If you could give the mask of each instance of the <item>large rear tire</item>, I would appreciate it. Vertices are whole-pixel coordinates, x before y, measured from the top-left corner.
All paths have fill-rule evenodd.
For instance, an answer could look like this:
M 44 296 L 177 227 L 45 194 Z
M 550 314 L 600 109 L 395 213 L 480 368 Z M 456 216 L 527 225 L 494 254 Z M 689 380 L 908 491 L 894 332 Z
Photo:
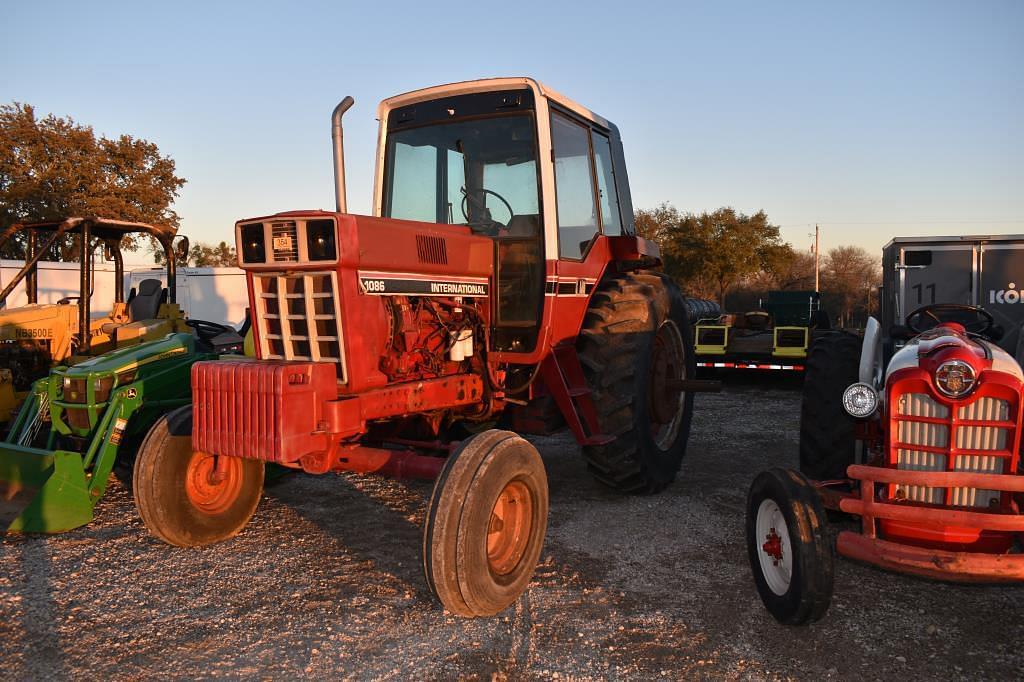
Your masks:
M 805 625 L 820 619 L 829 607 L 833 590 L 834 568 L 826 516 L 817 491 L 799 472 L 777 468 L 760 473 L 752 484 L 747 498 L 746 533 L 749 559 L 757 590 L 766 608 L 779 622 L 789 625 Z
M 674 479 L 681 465 L 689 436 L 693 410 L 693 394 L 674 389 L 671 382 L 694 378 L 696 370 L 692 334 L 684 299 L 674 282 L 662 273 L 640 272 L 617 275 L 606 280 L 594 294 L 584 320 L 577 349 L 588 385 L 591 389 L 601 433 L 615 437 L 609 444 L 585 446 L 581 449 L 590 471 L 601 482 L 622 492 L 635 493 L 655 493 L 667 487 Z
M 450 613 L 470 617 L 494 615 L 516 601 L 528 586 L 540 556 L 546 531 L 548 511 L 548 488 L 544 465 L 535 447 L 512 432 L 493 429 L 485 431 L 465 441 L 448 459 L 435 484 L 428 508 L 423 547 L 423 563 L 426 580 L 431 591 Z
M 807 362 L 803 388 L 800 428 L 800 471 L 809 478 L 815 480 L 832 480 L 846 478 L 846 468 L 854 463 L 856 442 L 854 418 L 847 413 L 842 404 L 842 396 L 847 387 L 858 381 L 861 340 L 848 332 L 834 332 L 818 338 L 812 346 Z
M 234 536 L 249 522 L 260 500 L 264 479 L 264 462 L 228 456 L 215 456 L 192 449 L 192 406 L 188 405 L 178 409 L 159 419 L 150 430 L 138 451 L 133 469 L 132 484 L 135 503 L 145 525 L 152 534 L 170 544 L 182 547 L 191 547 L 212 544 Z

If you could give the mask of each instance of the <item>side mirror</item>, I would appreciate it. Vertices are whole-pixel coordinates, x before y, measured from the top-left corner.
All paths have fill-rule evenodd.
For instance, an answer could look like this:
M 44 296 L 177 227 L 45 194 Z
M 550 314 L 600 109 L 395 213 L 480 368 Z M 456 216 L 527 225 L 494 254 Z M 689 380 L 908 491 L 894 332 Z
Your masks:
M 908 327 L 904 325 L 893 325 L 888 332 L 891 339 L 899 341 L 906 341 L 912 339 L 916 334 Z
M 1005 331 L 1004 327 L 998 324 L 994 324 L 985 334 L 988 338 L 994 342 L 997 342 L 1002 339 L 1005 334 Z
M 188 237 L 183 235 L 176 236 L 176 244 L 174 247 L 176 261 L 182 266 L 188 265 L 187 264 L 190 248 L 190 243 Z

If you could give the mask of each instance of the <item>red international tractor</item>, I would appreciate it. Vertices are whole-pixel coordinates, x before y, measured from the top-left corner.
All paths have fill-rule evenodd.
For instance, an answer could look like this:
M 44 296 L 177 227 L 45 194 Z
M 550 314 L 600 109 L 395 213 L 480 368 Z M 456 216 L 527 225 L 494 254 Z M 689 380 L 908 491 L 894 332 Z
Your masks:
M 239 221 L 235 226 L 240 265 L 247 273 L 257 359 L 197 362 L 192 373 L 193 404 L 157 422 L 139 451 L 134 472 L 134 496 L 144 522 L 155 535 L 180 547 L 212 543 L 236 535 L 252 515 L 260 499 L 265 461 L 313 473 L 349 471 L 436 478 L 424 528 L 423 563 L 428 586 L 449 611 L 466 616 L 494 615 L 517 599 L 530 580 L 542 548 L 549 504 L 545 469 L 535 447 L 512 431 L 544 434 L 566 423 L 578 441 L 591 472 L 603 483 L 629 493 L 657 492 L 673 480 L 686 449 L 695 389 L 691 327 L 679 289 L 661 273 L 658 247 L 636 235 L 621 140 L 612 123 L 529 78 L 507 78 L 458 83 L 413 92 L 382 101 L 372 217 L 346 213 L 341 118 L 353 100 L 342 100 L 333 115 L 337 211 L 291 211 Z
M 838 331 L 818 339 L 808 361 L 801 420 L 801 472 L 776 468 L 758 475 L 750 490 L 747 503 L 747 546 L 757 589 L 767 609 L 781 622 L 794 625 L 812 622 L 827 612 L 833 588 L 833 556 L 826 509 L 859 517 L 859 530 L 840 530 L 834 547 L 840 555 L 892 570 L 952 582 L 1024 582 L 1024 476 L 1020 466 L 1021 436 L 1024 423 L 1024 374 L 1016 359 L 996 343 L 1004 333 L 987 310 L 973 305 L 938 303 L 913 311 L 904 324 L 883 332 L 878 322 L 870 318 L 863 339 Z M 897 347 L 886 363 L 884 347 Z

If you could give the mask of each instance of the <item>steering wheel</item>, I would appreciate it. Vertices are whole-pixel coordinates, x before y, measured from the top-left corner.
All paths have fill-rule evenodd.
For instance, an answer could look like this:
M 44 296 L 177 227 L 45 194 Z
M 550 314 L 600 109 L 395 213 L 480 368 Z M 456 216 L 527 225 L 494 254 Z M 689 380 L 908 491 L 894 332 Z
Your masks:
M 906 319 L 907 326 L 915 333 L 921 333 L 945 322 L 956 322 L 963 325 L 968 332 L 979 335 L 986 335 L 995 325 L 995 321 L 992 315 L 981 307 L 962 304 L 941 303 L 928 305 L 917 309 L 909 314 Z M 970 322 L 962 322 L 963 316 L 957 314 L 969 314 L 975 316 L 975 320 Z M 926 319 L 932 320 L 935 324 L 925 327 L 920 324 Z
M 491 218 L 490 210 L 486 207 L 485 202 L 486 195 L 490 194 L 502 202 L 510 214 L 509 222 L 515 214 L 509 202 L 497 192 L 485 188 L 481 188 L 470 191 L 462 187 L 463 198 L 460 204 L 461 213 L 469 226 L 474 227 L 479 227 L 491 235 L 496 235 L 499 229 L 507 227 L 507 223 L 502 223 Z M 484 217 L 482 221 L 471 221 L 467 210 L 470 200 Z
M 217 336 L 224 333 L 238 333 L 235 329 L 229 326 L 207 321 L 195 319 L 186 319 L 185 324 L 195 330 L 198 338 L 204 341 L 210 341 Z

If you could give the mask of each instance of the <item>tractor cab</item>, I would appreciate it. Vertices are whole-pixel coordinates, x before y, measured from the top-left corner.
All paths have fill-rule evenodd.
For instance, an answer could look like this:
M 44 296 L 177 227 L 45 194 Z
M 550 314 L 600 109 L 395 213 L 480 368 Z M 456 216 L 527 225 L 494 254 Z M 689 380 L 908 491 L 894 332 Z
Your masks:
M 35 380 L 46 375 L 53 364 L 71 364 L 116 348 L 158 338 L 174 331 L 186 331 L 182 312 L 176 303 L 175 280 L 176 265 L 175 228 L 92 217 L 72 217 L 61 221 L 14 224 L 0 234 L 0 247 L 8 243 L 21 242 L 25 250 L 25 264 L 0 291 L 0 363 L 7 371 L 0 371 L 0 425 L 8 420 Z M 79 292 L 52 304 L 39 304 L 38 262 L 68 235 L 73 235 L 88 248 L 80 249 Z M 164 288 L 158 280 L 144 280 L 125 297 L 122 239 L 129 234 L 147 234 L 162 246 L 169 286 Z M 109 314 L 99 317 L 92 315 L 94 280 L 93 262 L 96 250 L 100 247 L 114 264 L 115 295 Z M 14 308 L 5 307 L 16 288 L 23 283 L 27 305 Z M 188 252 L 187 239 L 179 236 L 176 250 Z
M 493 240 L 495 297 L 491 323 L 495 350 L 520 356 L 536 356 L 543 330 L 557 313 L 558 296 L 584 299 L 600 276 L 607 259 L 607 245 L 598 246 L 602 238 L 635 234 L 620 134 L 613 123 L 529 78 L 505 78 L 460 83 L 421 90 L 386 99 L 379 107 L 380 130 L 374 208 L 376 216 L 466 227 Z

